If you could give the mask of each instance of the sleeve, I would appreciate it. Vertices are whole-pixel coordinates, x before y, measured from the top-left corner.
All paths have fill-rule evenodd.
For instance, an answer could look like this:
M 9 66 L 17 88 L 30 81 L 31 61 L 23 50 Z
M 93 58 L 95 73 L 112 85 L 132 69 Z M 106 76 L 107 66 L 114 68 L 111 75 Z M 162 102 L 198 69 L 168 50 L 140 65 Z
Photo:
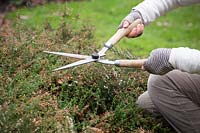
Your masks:
M 144 1 L 140 3 L 140 4 L 133 8 L 133 10 L 138 10 L 141 14 L 144 21 L 145 26 L 146 25 L 153 21 L 157 18 L 163 15 L 169 11 L 170 11 L 178 7 L 183 6 L 191 5 L 196 3 L 200 3 L 200 0 L 144 0 Z
M 185 48 L 181 47 L 179 48 L 173 48 L 170 55 L 169 60 L 169 61 L 174 68 L 183 71 L 190 73 L 196 73 L 200 74 L 200 51 L 195 49 Z

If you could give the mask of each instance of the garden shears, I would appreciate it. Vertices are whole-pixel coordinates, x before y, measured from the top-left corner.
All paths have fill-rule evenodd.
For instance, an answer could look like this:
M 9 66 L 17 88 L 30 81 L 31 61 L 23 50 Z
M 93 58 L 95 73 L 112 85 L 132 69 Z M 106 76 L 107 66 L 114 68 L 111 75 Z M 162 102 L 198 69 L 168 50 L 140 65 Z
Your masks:
M 93 62 L 97 62 L 105 64 L 114 65 L 122 67 L 133 67 L 142 68 L 143 65 L 146 60 L 147 59 L 129 60 L 117 60 L 111 61 L 107 59 L 101 59 L 101 57 L 105 56 L 106 51 L 110 49 L 114 45 L 118 42 L 126 35 L 135 27 L 142 22 L 141 21 L 140 19 L 136 19 L 128 28 L 122 28 L 118 29 L 118 31 L 105 43 L 103 48 L 97 53 L 92 54 L 91 56 L 87 55 L 74 54 L 61 52 L 59 52 L 43 51 L 46 53 L 63 56 L 75 58 L 79 59 L 83 59 L 75 62 L 61 67 L 53 70 L 53 71 L 57 71 L 73 67 L 88 63 Z

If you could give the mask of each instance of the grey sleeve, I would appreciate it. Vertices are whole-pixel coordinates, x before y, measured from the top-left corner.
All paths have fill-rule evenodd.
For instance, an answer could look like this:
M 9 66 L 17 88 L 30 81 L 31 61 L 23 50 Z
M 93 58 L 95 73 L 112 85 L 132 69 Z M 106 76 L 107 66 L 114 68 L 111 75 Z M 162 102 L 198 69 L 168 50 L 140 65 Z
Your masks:
M 132 9 L 139 11 L 141 14 L 144 21 L 145 26 L 146 25 L 153 21 L 157 18 L 163 15 L 169 11 L 170 11 L 178 7 L 191 5 L 193 4 L 200 3 L 200 0 L 145 0 Z
M 178 48 L 173 48 L 170 55 L 169 60 L 170 64 L 172 64 L 172 66 L 176 69 L 190 73 L 196 73 L 200 74 L 200 51 L 195 49 L 185 48 L 182 47 Z

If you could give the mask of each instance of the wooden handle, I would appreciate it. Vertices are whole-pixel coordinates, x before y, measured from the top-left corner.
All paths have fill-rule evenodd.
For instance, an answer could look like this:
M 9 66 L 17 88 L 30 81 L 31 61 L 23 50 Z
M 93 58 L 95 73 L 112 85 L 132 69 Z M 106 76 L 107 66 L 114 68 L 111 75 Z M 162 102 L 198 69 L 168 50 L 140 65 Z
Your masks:
M 135 20 L 131 25 L 128 26 L 130 27 L 118 29 L 118 31 L 107 41 L 113 45 L 120 41 L 120 40 L 130 32 L 131 32 L 131 30 L 139 24 L 140 24 L 143 22 L 139 19 Z
M 117 65 L 120 67 L 132 67 L 139 68 L 143 68 L 144 62 L 148 59 L 139 59 L 137 60 L 117 60 Z

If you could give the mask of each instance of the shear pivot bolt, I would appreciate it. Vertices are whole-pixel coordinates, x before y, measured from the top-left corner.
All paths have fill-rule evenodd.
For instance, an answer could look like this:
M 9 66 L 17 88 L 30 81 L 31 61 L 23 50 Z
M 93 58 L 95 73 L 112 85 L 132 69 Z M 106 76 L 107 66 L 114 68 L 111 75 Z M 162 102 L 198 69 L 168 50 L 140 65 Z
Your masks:
M 96 53 L 93 53 L 92 55 L 92 59 L 98 59 L 99 57 L 100 56 Z

